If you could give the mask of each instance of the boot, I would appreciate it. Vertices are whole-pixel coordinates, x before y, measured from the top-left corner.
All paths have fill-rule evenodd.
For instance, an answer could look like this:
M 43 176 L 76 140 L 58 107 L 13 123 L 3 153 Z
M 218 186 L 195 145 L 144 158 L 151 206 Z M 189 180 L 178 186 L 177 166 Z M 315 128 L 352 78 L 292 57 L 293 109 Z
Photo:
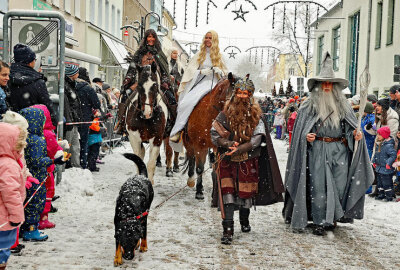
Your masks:
M 223 235 L 221 239 L 221 244 L 230 245 L 232 242 L 233 235 L 234 233 L 234 221 L 232 220 L 224 220 L 222 221 L 223 229 Z
M 326 234 L 326 232 L 323 226 L 321 225 L 317 225 L 313 230 L 313 234 L 315 235 L 322 236 Z
M 177 132 L 175 135 L 174 134 L 171 138 L 170 136 L 170 141 L 175 142 L 173 143 L 177 143 L 181 141 L 182 133 L 182 131 Z
M 52 213 L 56 213 L 58 210 L 58 208 L 57 208 L 52 205 L 51 206 L 50 211 L 48 212 Z
M 118 105 L 118 116 L 119 120 L 117 125 L 115 128 L 115 133 L 122 135 L 124 134 L 125 130 L 125 117 L 126 107 L 125 103 L 121 103 L 119 104 Z
M 23 233 L 23 240 L 26 241 L 36 241 L 34 242 L 41 241 L 46 241 L 48 238 L 48 236 L 38 231 L 38 229 L 36 225 L 29 225 L 28 229 Z
M 48 214 L 41 214 L 41 217 L 39 223 L 39 227 L 37 227 L 41 230 L 54 228 L 55 226 L 55 224 L 49 221 L 48 218 Z
M 241 231 L 246 233 L 251 231 L 251 227 L 249 224 L 249 219 L 250 209 L 246 208 L 240 208 L 239 211 L 239 216 L 241 227 Z

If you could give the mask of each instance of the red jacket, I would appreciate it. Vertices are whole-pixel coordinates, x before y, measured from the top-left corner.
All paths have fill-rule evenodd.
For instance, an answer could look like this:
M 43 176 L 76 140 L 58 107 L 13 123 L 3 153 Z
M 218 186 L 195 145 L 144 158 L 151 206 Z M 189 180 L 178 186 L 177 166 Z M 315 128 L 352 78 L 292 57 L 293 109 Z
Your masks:
M 287 126 L 287 130 L 290 132 L 294 131 L 293 130 L 294 124 L 297 116 L 297 112 L 296 111 L 292 113 L 288 119 Z

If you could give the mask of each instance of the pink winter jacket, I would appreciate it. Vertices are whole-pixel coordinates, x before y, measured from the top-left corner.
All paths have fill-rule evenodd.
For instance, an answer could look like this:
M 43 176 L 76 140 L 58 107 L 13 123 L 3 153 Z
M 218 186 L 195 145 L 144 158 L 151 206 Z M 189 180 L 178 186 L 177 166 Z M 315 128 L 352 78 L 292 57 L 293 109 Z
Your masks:
M 15 148 L 20 131 L 18 127 L 12 125 L 7 123 L 0 123 L 0 226 L 5 223 L 7 224 L 0 228 L 0 231 L 4 231 L 14 229 L 9 223 L 10 221 L 16 223 L 22 223 L 24 220 L 24 215 L 23 202 L 25 198 L 25 184 L 26 178 L 24 178 L 24 173 L 22 168 L 18 161 L 22 158 L 22 154 L 16 151 Z

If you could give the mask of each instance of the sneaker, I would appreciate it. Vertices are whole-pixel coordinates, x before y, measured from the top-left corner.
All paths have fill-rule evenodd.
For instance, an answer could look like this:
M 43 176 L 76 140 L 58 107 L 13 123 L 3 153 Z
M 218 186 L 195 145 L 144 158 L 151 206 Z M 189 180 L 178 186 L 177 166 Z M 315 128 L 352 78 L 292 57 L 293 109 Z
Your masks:
M 46 241 L 48 238 L 48 236 L 42 232 L 39 232 L 38 228 L 34 225 L 30 225 L 28 229 L 28 231 L 24 232 L 23 236 L 23 240 L 26 241 L 30 241 L 39 242 Z
M 396 199 L 393 197 L 387 197 L 386 199 L 385 197 L 385 201 L 390 202 L 394 201 Z
M 11 254 L 15 255 L 16 256 L 20 256 L 22 255 L 22 251 L 23 247 L 22 249 L 21 245 L 18 245 L 14 248 L 10 248 Z
M 44 220 L 41 220 L 40 219 L 38 228 L 41 230 L 54 228 L 56 225 L 48 220 L 48 219 Z
M 382 200 L 386 198 L 387 197 L 383 194 L 380 194 L 376 196 L 375 199 L 376 200 Z
M 52 201 L 55 201 L 61 197 L 59 195 L 55 195 L 54 197 L 53 195 Z
M 313 230 L 313 234 L 315 235 L 322 236 L 326 234 L 326 232 L 323 226 L 316 226 Z
M 97 159 L 96 162 L 98 164 L 103 164 L 106 162 L 99 160 L 101 159 Z

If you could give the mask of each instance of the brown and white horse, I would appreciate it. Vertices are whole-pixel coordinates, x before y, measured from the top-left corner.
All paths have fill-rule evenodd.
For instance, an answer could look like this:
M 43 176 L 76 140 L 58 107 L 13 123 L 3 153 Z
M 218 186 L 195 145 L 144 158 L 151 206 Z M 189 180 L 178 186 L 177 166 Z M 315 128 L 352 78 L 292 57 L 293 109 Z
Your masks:
M 164 136 L 169 111 L 162 97 L 163 93 L 160 89 L 160 78 L 155 62 L 151 65 L 143 66 L 137 66 L 138 74 L 138 83 L 136 90 L 128 100 L 126 115 L 126 128 L 128 132 L 130 143 L 135 154 L 144 159 L 145 153 L 144 142 L 148 142 L 150 146 L 150 156 L 147 164 L 149 180 L 154 184 L 154 175 L 156 164 L 156 160 L 159 154 L 161 145 L 163 140 L 167 141 Z M 166 151 L 167 166 L 167 170 L 172 170 L 172 150 L 168 144 Z
M 183 141 L 186 151 L 186 160 L 188 166 L 184 172 L 188 169 L 188 184 L 194 180 L 195 167 L 197 175 L 196 192 L 195 198 L 200 200 L 204 199 L 203 191 L 202 176 L 209 148 L 213 148 L 216 154 L 216 147 L 212 144 L 210 132 L 212 125 L 212 123 L 224 106 L 225 102 L 233 92 L 233 87 L 236 79 L 230 72 L 228 77 L 219 81 L 212 91 L 203 97 L 193 110 L 188 120 L 186 129 L 184 130 Z

